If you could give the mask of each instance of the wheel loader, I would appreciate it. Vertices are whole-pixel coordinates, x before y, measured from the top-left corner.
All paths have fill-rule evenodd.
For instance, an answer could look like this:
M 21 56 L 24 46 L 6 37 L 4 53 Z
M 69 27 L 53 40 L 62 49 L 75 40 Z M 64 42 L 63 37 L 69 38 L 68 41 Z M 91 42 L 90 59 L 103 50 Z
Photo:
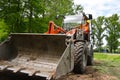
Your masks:
M 82 14 L 76 15 L 74 15 L 64 16 L 62 27 L 58 26 L 52 21 L 49 22 L 48 29 L 49 30 L 44 33 L 11 33 L 6 40 L 1 43 L 0 46 L 0 71 L 12 71 L 13 73 L 17 73 L 26 74 L 29 76 L 36 76 L 43 77 L 47 80 L 57 79 L 66 74 L 72 71 L 76 73 L 84 73 L 87 65 L 92 65 L 93 59 L 93 53 L 92 40 L 91 36 L 92 32 L 91 23 L 92 15 L 88 14 L 90 15 L 88 16 L 83 13 Z

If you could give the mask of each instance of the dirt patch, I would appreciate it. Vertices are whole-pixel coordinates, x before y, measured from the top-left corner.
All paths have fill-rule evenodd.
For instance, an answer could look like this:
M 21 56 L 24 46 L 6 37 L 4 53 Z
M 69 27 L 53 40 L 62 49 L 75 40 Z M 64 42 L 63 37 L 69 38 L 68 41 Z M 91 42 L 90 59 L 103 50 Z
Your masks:
M 113 76 L 105 74 L 100 73 L 93 69 L 91 68 L 93 67 L 88 67 L 88 70 L 87 68 L 88 71 L 87 70 L 85 74 L 77 74 L 71 73 L 60 78 L 57 80 L 117 80 L 117 78 Z
M 64 76 L 63 76 L 57 80 L 118 80 L 117 77 L 109 75 L 110 74 L 106 74 L 100 73 L 98 69 L 94 68 L 94 66 L 88 66 L 85 73 L 83 74 L 78 74 L 70 73 Z M 102 63 L 98 61 L 93 62 L 96 64 L 94 65 L 99 65 Z

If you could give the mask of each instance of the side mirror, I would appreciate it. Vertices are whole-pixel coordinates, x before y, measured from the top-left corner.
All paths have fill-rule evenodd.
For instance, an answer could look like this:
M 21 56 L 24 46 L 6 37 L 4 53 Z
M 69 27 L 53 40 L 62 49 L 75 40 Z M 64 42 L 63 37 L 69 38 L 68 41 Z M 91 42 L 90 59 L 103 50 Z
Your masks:
M 92 14 L 89 14 L 89 18 L 91 21 L 92 17 Z
M 63 15 L 56 15 L 55 18 L 57 19 L 61 18 L 65 19 L 65 16 Z

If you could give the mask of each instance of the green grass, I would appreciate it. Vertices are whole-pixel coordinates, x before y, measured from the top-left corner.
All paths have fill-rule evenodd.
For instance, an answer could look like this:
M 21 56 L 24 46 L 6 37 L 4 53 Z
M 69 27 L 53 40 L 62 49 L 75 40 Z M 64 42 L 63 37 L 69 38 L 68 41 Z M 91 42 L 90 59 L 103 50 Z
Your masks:
M 93 65 L 95 66 L 92 66 L 100 72 L 104 74 L 108 74 L 114 76 L 118 78 L 118 80 L 120 79 L 120 54 L 111 54 L 99 53 L 95 53 L 94 56 L 94 60 L 99 63 Z

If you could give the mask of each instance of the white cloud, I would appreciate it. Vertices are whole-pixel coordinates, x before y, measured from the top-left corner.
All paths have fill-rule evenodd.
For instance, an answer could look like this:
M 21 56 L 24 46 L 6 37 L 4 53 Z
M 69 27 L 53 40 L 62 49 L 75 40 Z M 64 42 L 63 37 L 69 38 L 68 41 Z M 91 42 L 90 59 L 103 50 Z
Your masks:
M 120 0 L 88 0 L 90 1 L 86 0 L 74 0 L 75 4 L 81 4 L 84 8 L 84 12 L 87 13 L 91 13 L 94 15 L 92 16 L 96 18 L 98 16 L 111 16 L 113 14 L 118 13 L 120 16 L 120 4 L 119 6 Z

